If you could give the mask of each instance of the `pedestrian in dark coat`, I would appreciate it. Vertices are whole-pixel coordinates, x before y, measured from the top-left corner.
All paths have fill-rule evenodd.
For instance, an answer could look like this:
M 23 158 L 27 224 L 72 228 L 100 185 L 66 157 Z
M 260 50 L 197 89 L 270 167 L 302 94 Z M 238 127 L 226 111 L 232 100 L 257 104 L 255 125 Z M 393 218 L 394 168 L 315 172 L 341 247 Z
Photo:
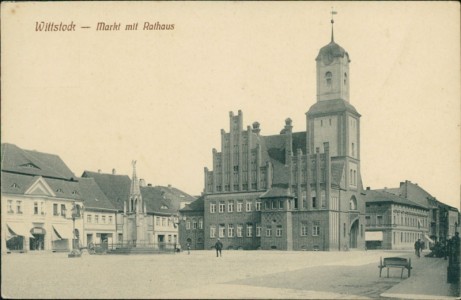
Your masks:
M 414 245 L 415 251 L 416 256 L 419 257 L 420 257 L 421 244 L 421 240 L 419 238 L 415 243 Z
M 223 245 L 219 238 L 218 238 L 216 243 L 215 244 L 216 253 L 217 257 L 220 256 L 222 257 L 222 251 Z

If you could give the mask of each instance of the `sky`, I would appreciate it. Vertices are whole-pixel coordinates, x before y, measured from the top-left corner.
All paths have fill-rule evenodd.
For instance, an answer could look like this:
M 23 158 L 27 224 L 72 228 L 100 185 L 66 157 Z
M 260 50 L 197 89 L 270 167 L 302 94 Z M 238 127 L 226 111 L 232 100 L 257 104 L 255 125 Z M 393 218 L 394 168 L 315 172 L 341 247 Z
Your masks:
M 289 116 L 293 121 L 294 132 L 306 131 L 305 113 L 316 102 L 315 60 L 319 49 L 330 42 L 332 6 L 335 11 L 335 41 L 350 54 L 350 102 L 361 113 L 361 173 L 364 186 L 373 188 L 398 187 L 400 181 L 409 180 L 418 184 L 439 200 L 455 207 L 460 207 L 460 11 L 458 2 L 385 2 L 106 2 L 2 3 L 1 42 L 1 142 L 13 143 L 24 149 L 58 154 L 78 177 L 87 170 L 131 175 L 131 160 L 137 160 L 137 175 L 153 185 L 172 185 L 196 196 L 203 191 L 204 167 L 212 168 L 212 148 L 220 149 L 220 129 L 229 130 L 229 112 L 242 110 L 244 127 L 258 120 L 262 135 L 278 134 Z M 36 22 L 75 24 L 75 31 L 36 32 Z M 142 30 L 146 23 L 174 24 L 174 30 Z M 122 24 L 119 31 L 96 31 L 97 22 Z M 125 25 L 138 23 L 138 30 L 125 31 Z

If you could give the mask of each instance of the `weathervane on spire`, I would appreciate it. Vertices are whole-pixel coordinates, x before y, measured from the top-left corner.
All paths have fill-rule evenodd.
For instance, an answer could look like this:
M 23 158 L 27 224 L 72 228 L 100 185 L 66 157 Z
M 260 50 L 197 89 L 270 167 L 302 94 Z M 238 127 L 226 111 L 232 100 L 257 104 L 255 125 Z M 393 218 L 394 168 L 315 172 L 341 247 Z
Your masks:
M 332 6 L 331 11 L 331 21 L 332 27 L 331 42 L 334 42 L 334 35 L 333 30 L 334 18 L 333 16 L 337 14 L 337 13 Z

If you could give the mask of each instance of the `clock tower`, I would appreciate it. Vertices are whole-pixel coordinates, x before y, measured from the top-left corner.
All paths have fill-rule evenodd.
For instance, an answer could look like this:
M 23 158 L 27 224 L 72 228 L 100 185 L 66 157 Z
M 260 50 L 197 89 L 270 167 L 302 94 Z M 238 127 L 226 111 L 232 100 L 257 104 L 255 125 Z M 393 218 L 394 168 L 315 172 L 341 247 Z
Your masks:
M 350 61 L 348 53 L 334 41 L 333 26 L 334 21 L 331 19 L 332 25 L 331 42 L 327 45 L 321 48 L 316 59 L 317 77 L 317 102 L 320 101 L 340 99 L 349 102 L 349 65 Z

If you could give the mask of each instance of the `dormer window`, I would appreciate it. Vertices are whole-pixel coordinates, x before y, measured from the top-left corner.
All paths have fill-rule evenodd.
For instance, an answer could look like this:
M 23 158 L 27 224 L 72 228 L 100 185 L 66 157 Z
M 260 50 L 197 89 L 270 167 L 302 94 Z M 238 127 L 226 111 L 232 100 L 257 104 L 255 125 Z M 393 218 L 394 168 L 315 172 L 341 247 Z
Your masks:
M 63 190 L 61 188 L 59 188 L 55 190 L 57 191 L 55 192 L 63 193 Z
M 325 77 L 327 87 L 331 88 L 332 84 L 332 73 L 330 72 L 326 72 Z
M 21 166 L 21 167 L 25 167 L 30 168 L 41 169 L 32 163 L 27 163 L 22 165 Z
M 14 188 L 20 188 L 18 187 L 20 186 L 15 183 L 14 183 L 10 186 Z
M 164 205 L 163 206 L 162 204 L 161 209 L 168 209 L 168 206 Z
M 72 195 L 79 195 L 78 191 L 76 190 L 75 189 L 72 193 Z

